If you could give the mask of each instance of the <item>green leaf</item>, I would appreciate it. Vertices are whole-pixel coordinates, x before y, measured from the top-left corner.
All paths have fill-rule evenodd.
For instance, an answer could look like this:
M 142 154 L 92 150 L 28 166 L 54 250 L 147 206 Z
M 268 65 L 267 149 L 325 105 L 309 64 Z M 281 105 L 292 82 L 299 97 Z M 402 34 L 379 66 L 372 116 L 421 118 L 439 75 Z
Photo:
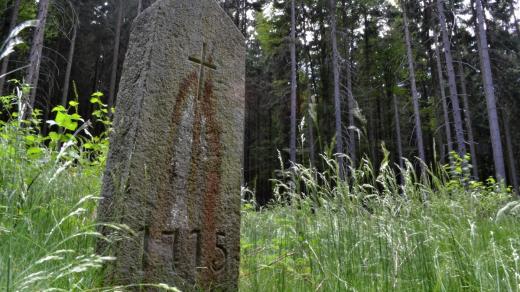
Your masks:
M 81 116 L 79 114 L 75 113 L 69 116 L 72 118 L 70 119 L 75 120 L 82 120 Z
M 96 98 L 97 97 L 93 97 L 90 99 L 90 103 L 95 104 L 99 104 L 101 103 L 100 99 Z
M 102 112 L 98 110 L 97 110 L 93 112 L 92 115 L 93 116 L 99 118 L 103 117 L 102 116 Z
M 49 135 L 50 139 L 55 142 L 55 141 L 59 141 L 61 135 L 55 132 L 50 132 Z
M 28 157 L 32 159 L 36 159 L 40 157 L 43 152 L 44 151 L 40 148 L 38 147 L 32 147 L 28 149 L 27 152 Z
M 55 107 L 52 110 L 52 112 L 65 112 L 67 111 L 66 108 L 60 105 Z
M 72 116 L 65 113 L 59 112 L 58 112 L 55 120 L 58 125 L 62 127 L 71 131 L 77 130 L 78 124 L 77 122 L 73 122 Z
M 69 104 L 70 106 L 75 107 L 79 105 L 79 102 L 75 101 L 70 101 Z
M 99 98 L 104 96 L 104 95 L 103 93 L 98 91 L 99 92 L 94 92 L 92 95 L 92 97 L 95 97 Z
M 32 135 L 29 135 L 25 136 L 25 139 L 26 143 L 30 144 L 34 144 L 36 142 L 37 138 L 36 136 Z

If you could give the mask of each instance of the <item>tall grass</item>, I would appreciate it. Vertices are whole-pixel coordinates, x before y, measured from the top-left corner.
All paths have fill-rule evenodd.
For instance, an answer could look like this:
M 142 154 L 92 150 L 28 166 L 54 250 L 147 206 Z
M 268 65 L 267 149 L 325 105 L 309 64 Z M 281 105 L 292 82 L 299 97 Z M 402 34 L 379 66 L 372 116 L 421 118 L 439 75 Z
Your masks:
M 57 159 L 57 153 L 45 147 L 41 144 L 37 147 L 27 147 L 27 140 L 35 138 L 28 128 L 23 129 L 16 121 L 2 125 L 0 133 L 0 291 L 39 291 L 53 288 L 65 291 L 86 289 L 97 286 L 91 273 L 108 259 L 95 254 L 93 248 L 94 240 L 101 235 L 95 233 L 94 214 L 100 183 L 100 166 L 92 164 L 73 164 L 68 160 Z
M 357 169 L 351 171 L 351 179 L 345 183 L 337 178 L 337 164 L 331 159 L 322 157 L 329 167 L 323 173 L 298 165 L 282 172 L 279 180 L 274 181 L 278 201 L 258 212 L 251 202 L 243 213 L 242 238 L 241 290 L 246 291 L 520 291 L 519 249 L 520 245 L 520 223 L 515 202 L 500 210 L 511 198 L 508 190 L 490 180 L 487 184 L 451 179 L 444 169 L 430 171 L 428 179 L 418 177 L 409 163 L 403 172 L 401 181 L 385 159 L 380 169 L 375 170 L 366 159 Z
M 246 291 L 520 291 L 520 203 L 512 201 L 510 190 L 490 180 L 486 183 L 473 182 L 463 175 L 466 171 L 457 166 L 450 176 L 444 168 L 430 169 L 427 175 L 418 176 L 410 163 L 397 175 L 386 158 L 376 170 L 367 160 L 363 160 L 358 168 L 350 169 L 348 181 L 339 180 L 336 160 L 322 156 L 326 170 L 321 172 L 299 165 L 280 171 L 278 179 L 273 181 L 276 199 L 269 207 L 259 209 L 251 202 L 245 202 L 243 208 L 240 289 Z M 82 141 L 69 135 L 61 147 L 56 147 L 56 134 L 43 137 L 35 132 L 31 126 L 21 126 L 19 121 L 0 122 L 0 291 L 98 291 L 131 289 L 122 287 L 102 288 L 101 266 L 111 258 L 95 255 L 94 246 L 95 240 L 107 240 L 95 231 L 95 214 L 106 145 L 105 138 Z M 154 289 L 175 290 L 164 285 L 155 285 Z

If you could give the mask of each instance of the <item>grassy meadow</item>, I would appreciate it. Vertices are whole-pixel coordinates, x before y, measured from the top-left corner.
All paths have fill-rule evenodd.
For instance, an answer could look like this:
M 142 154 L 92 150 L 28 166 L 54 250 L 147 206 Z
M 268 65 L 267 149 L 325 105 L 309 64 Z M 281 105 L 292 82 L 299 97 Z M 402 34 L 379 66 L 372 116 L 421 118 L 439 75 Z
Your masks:
M 486 183 L 472 182 L 462 174 L 461 167 L 456 167 L 451 175 L 442 167 L 432 170 L 420 179 L 409 162 L 399 177 L 385 159 L 379 169 L 374 169 L 368 161 L 363 161 L 358 169 L 350 171 L 349 181 L 338 180 L 335 160 L 322 156 L 325 171 L 318 172 L 300 165 L 281 171 L 273 184 L 277 199 L 269 206 L 260 208 L 253 203 L 251 191 L 243 190 L 240 291 L 520 291 L 520 232 L 519 207 L 510 191 L 491 180 Z M 100 287 L 100 268 L 109 258 L 94 254 L 94 242 L 105 239 L 96 232 L 95 211 L 107 146 L 104 137 L 89 137 L 85 138 L 56 131 L 43 136 L 14 120 L 0 124 L 0 291 L 110 291 L 124 288 Z M 70 120 L 56 119 L 61 124 L 75 121 L 71 115 Z

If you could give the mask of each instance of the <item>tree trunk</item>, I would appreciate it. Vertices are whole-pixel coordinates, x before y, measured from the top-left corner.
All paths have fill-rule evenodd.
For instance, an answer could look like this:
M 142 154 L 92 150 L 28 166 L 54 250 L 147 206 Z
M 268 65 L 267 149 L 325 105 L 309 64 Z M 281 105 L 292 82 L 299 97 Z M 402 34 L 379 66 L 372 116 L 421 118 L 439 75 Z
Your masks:
M 349 51 L 347 54 L 346 68 L 347 90 L 348 99 L 347 100 L 348 112 L 349 132 L 349 138 L 348 153 L 352 163 L 354 168 L 357 164 L 357 134 L 355 120 L 355 113 L 357 106 L 354 95 L 353 96 L 352 77 L 351 59 L 350 54 L 351 44 L 349 40 Z
M 68 57 L 67 61 L 67 65 L 63 87 L 61 103 L 62 106 L 66 106 L 69 92 L 70 79 L 73 61 L 75 51 L 75 47 L 77 34 L 77 23 L 74 23 L 73 28 L 72 36 L 70 45 Z
M 336 153 L 340 154 L 344 153 L 343 146 L 341 107 L 340 84 L 339 60 L 338 51 L 336 31 L 336 0 L 330 0 L 331 33 L 332 51 L 333 55 L 332 58 L 333 74 L 334 82 L 334 94 L 335 116 L 336 144 Z M 339 175 L 342 180 L 344 177 L 344 171 L 343 158 L 338 157 Z
M 452 167 L 453 165 L 453 160 L 451 154 L 453 151 L 453 142 L 451 130 L 451 125 L 449 115 L 449 111 L 445 89 L 445 85 L 444 81 L 443 72 L 439 47 L 439 42 L 435 45 L 436 63 L 438 76 L 439 88 L 440 92 L 443 111 L 445 131 L 447 141 L 448 155 L 449 160 Z
M 379 144 L 377 140 L 375 121 L 374 107 L 371 103 L 371 98 L 372 93 L 371 87 L 370 80 L 365 82 L 367 84 L 363 84 L 365 92 L 364 95 L 365 100 L 368 107 L 368 121 L 367 125 L 368 139 L 368 145 L 370 154 L 370 158 L 375 166 L 379 163 L 378 151 Z M 362 9 L 363 16 L 364 36 L 363 34 L 364 48 L 364 64 L 366 72 L 370 72 L 371 67 L 372 63 L 372 52 L 370 44 L 370 32 L 369 13 L 367 8 L 364 5 Z
M 47 98 L 45 103 L 45 107 L 43 111 L 43 121 L 48 121 L 52 109 L 51 108 L 52 104 L 51 101 L 52 97 L 54 94 L 54 88 L 55 84 L 54 81 L 54 77 L 55 77 L 53 73 L 51 73 L 48 79 L 48 85 Z M 49 124 L 45 122 L 44 122 L 42 126 L 41 133 L 43 137 L 47 136 L 49 128 Z
M 417 91 L 414 63 L 413 54 L 412 50 L 408 19 L 406 9 L 406 5 L 403 5 L 402 10 L 403 8 L 404 29 L 408 63 L 412 95 L 414 114 L 415 117 L 416 139 L 418 149 L 419 157 L 421 161 L 420 166 L 423 173 L 425 172 L 424 166 L 426 162 L 424 147 L 422 127 L 420 114 L 419 99 L 419 95 Z
M 309 92 L 307 102 L 307 111 L 306 116 L 308 132 L 309 158 L 309 162 L 311 167 L 315 167 L 315 149 L 314 126 L 314 122 L 311 117 L 312 103 L 312 96 L 314 95 L 317 88 L 315 82 L 315 74 L 313 68 L 312 56 L 311 56 L 309 51 L 310 49 L 305 38 L 303 38 L 304 46 L 304 53 L 308 58 L 308 63 L 305 67 L 305 72 L 306 76 L 310 76 L 311 80 L 308 84 L 308 88 Z M 301 9 L 302 15 L 306 16 L 305 6 L 303 2 L 301 4 Z M 303 29 L 303 34 L 306 35 L 307 31 L 306 27 L 305 22 L 302 23 Z
M 142 11 L 143 5 L 142 0 L 138 0 L 137 11 L 137 15 L 139 15 Z
M 290 107 L 291 113 L 290 121 L 291 125 L 290 134 L 290 158 L 291 162 L 296 163 L 296 142 L 297 114 L 296 107 L 297 109 L 297 80 L 296 57 L 296 17 L 295 0 L 291 0 L 291 37 L 290 44 L 291 66 L 291 103 Z
M 395 122 L 396 140 L 398 156 L 399 166 L 401 171 L 404 170 L 403 154 L 402 145 L 401 130 L 400 119 L 399 102 L 397 97 L 395 93 L 394 92 L 393 96 L 394 114 Z
M 110 83 L 109 91 L 108 104 L 108 108 L 110 109 L 114 107 L 116 90 L 118 65 L 120 46 L 121 29 L 122 25 L 123 11 L 123 0 L 117 0 L 117 11 L 115 33 L 115 39 L 113 53 L 112 67 Z
M 440 28 L 443 42 L 448 78 L 448 82 L 453 113 L 455 130 L 455 136 L 457 143 L 458 152 L 459 156 L 464 157 L 466 153 L 466 148 L 464 138 L 464 132 L 462 118 L 457 89 L 457 87 L 453 62 L 450 39 L 447 30 L 446 20 L 444 12 L 444 5 L 443 0 L 437 0 L 437 4 L 439 19 Z
M 235 9 L 234 22 L 238 29 L 240 26 L 240 5 L 239 0 L 235 0 L 234 3 Z M 294 2 L 293 0 L 291 1 Z
M 502 115 L 505 134 L 506 143 L 509 165 L 509 172 L 510 182 L 513 186 L 516 193 L 519 194 L 520 188 L 519 190 L 519 185 L 515 160 L 512 140 L 511 139 L 511 132 L 509 122 L 509 116 L 503 111 Z
M 477 158 L 477 154 L 475 146 L 475 143 L 471 118 L 471 113 L 469 105 L 467 90 L 466 81 L 466 75 L 463 66 L 462 61 L 462 57 L 458 63 L 459 76 L 460 80 L 462 95 L 462 99 L 464 111 L 464 119 L 468 137 L 468 141 L 470 149 L 473 176 L 475 180 L 479 179 L 478 163 Z
M 484 21 L 483 10 L 481 0 L 475 0 L 478 25 L 477 32 L 478 30 L 478 39 L 483 83 L 486 99 L 492 146 L 493 150 L 493 155 L 497 180 L 504 180 L 506 177 L 506 173 L 504 163 L 503 149 L 501 139 L 495 94 L 491 66 L 489 56 L 488 45 L 485 27 L 484 26 Z
M 352 81 L 351 55 L 352 41 L 353 29 L 348 26 L 350 26 L 347 20 L 348 16 L 347 8 L 344 0 L 343 3 L 343 9 L 345 21 L 345 33 L 347 34 L 345 43 L 346 45 L 345 71 L 346 79 L 347 103 L 348 111 L 348 140 L 349 142 L 347 146 L 348 148 L 348 154 L 351 161 L 353 167 L 357 166 L 357 152 L 356 148 L 357 144 L 357 135 L 354 116 L 356 107 L 355 99 L 353 94 Z
M 15 0 L 12 2 L 11 17 L 9 25 L 9 29 L 7 33 L 8 34 L 13 30 L 17 23 L 21 0 Z M 3 96 L 3 92 L 5 84 L 5 80 L 6 78 L 4 75 L 7 73 L 9 61 L 9 55 L 2 60 L 2 63 L 0 71 L 0 76 L 4 76 L 5 77 L 0 77 L 0 96 Z
M 22 96 L 22 119 L 26 120 L 31 116 L 35 101 L 38 84 L 40 67 L 41 63 L 44 40 L 44 36 L 49 4 L 49 0 L 40 0 L 38 12 L 38 24 L 34 31 L 33 40 L 30 52 L 29 61 L 30 65 L 28 71 L 25 82 L 31 86 L 31 89 L 27 95 Z

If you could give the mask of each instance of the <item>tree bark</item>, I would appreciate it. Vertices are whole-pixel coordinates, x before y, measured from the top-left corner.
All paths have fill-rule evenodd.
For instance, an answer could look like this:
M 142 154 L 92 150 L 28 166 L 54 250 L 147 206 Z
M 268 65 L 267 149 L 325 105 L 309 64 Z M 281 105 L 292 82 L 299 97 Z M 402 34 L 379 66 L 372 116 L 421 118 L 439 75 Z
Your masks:
M 307 111 L 306 116 L 308 132 L 309 158 L 309 162 L 311 167 L 315 167 L 315 149 L 314 126 L 314 122 L 311 117 L 312 96 L 315 94 L 316 88 L 313 66 L 312 57 L 309 51 L 310 49 L 308 45 L 307 41 L 304 37 L 304 53 L 308 60 L 308 64 L 306 64 L 305 69 L 306 76 L 310 76 L 311 80 L 308 84 L 309 95 L 307 101 Z M 301 11 L 305 18 L 306 12 L 304 3 L 302 1 L 301 6 Z M 303 34 L 306 35 L 307 29 L 305 22 L 302 23 L 303 29 Z
M 466 148 L 464 138 L 464 132 L 461 111 L 458 95 L 454 68 L 450 40 L 447 30 L 446 20 L 444 12 L 444 4 L 443 0 L 437 0 L 437 4 L 440 28 L 442 36 L 446 64 L 448 77 L 448 82 L 453 113 L 455 130 L 455 136 L 457 143 L 457 147 L 459 156 L 464 157 L 466 153 Z
M 290 104 L 291 116 L 290 120 L 291 125 L 290 134 L 290 158 L 291 162 L 296 163 L 296 143 L 297 111 L 296 112 L 297 104 L 297 81 L 296 58 L 296 17 L 295 0 L 291 0 L 291 37 L 290 44 L 291 66 L 291 106 Z
M 109 91 L 108 104 L 108 108 L 110 109 L 114 107 L 115 101 L 116 88 L 117 80 L 117 75 L 119 59 L 120 43 L 121 32 L 123 13 L 123 0 L 117 0 L 117 10 L 115 32 L 115 39 L 113 51 L 112 69 L 111 74 Z
M 438 77 L 439 88 L 440 92 L 443 111 L 445 131 L 447 141 L 448 155 L 449 160 L 452 167 L 453 165 L 453 161 L 451 154 L 453 151 L 453 142 L 451 128 L 451 124 L 449 116 L 449 111 L 445 89 L 445 85 L 444 81 L 443 72 L 439 47 L 439 41 L 436 45 L 435 50 L 436 58 L 436 62 Z
M 516 193 L 520 195 L 519 191 L 520 191 L 515 159 L 514 154 L 513 145 L 511 137 L 511 132 L 509 122 L 509 116 L 503 110 L 502 114 L 506 143 L 507 150 L 509 165 L 509 173 L 510 181 L 513 186 Z
M 67 62 L 67 65 L 63 87 L 61 102 L 61 106 L 66 106 L 69 92 L 70 79 L 73 61 L 75 51 L 75 47 L 77 34 L 77 23 L 74 23 L 73 26 L 72 36 L 69 51 Z
M 477 154 L 475 146 L 475 142 L 472 123 L 467 91 L 465 70 L 464 70 L 462 62 L 462 58 L 459 59 L 458 65 L 459 75 L 461 87 L 462 98 L 464 113 L 464 119 L 468 137 L 468 141 L 470 150 L 472 166 L 472 173 L 475 180 L 479 180 L 478 162 L 477 158 Z
M 372 93 L 370 89 L 371 84 L 370 80 L 363 84 L 365 91 L 364 98 L 366 99 L 366 103 L 369 109 L 368 112 L 368 122 L 367 126 L 368 138 L 368 146 L 370 153 L 370 158 L 376 166 L 379 162 L 378 148 L 380 144 L 377 138 L 376 120 L 374 111 L 374 107 L 371 103 L 370 97 Z M 370 72 L 372 64 L 372 48 L 370 44 L 370 37 L 371 33 L 370 31 L 369 12 L 366 6 L 362 6 L 363 21 L 364 33 L 363 37 L 364 45 L 364 64 L 366 72 Z
M 424 166 L 426 162 L 423 137 L 422 126 L 420 114 L 419 97 L 417 90 L 413 55 L 411 41 L 411 36 L 410 36 L 408 19 L 406 9 L 406 5 L 403 4 L 402 7 L 403 11 L 404 29 L 408 63 L 412 96 L 413 105 L 415 120 L 416 135 L 416 139 L 419 157 L 421 161 L 420 166 L 423 173 L 425 172 Z
M 357 105 L 353 94 L 352 79 L 352 72 L 350 54 L 351 44 L 349 40 L 348 48 L 349 52 L 347 53 L 346 68 L 347 90 L 347 96 L 348 94 L 347 103 L 348 108 L 349 136 L 348 153 L 352 163 L 354 168 L 357 164 L 357 134 L 355 120 L 355 112 Z
M 28 94 L 22 97 L 22 119 L 26 120 L 31 117 L 35 101 L 39 78 L 39 74 L 42 56 L 44 40 L 44 36 L 49 4 L 49 0 L 40 0 L 39 5 L 37 18 L 39 23 L 35 29 L 33 37 L 33 41 L 30 52 L 29 61 L 30 64 L 26 78 L 26 82 L 31 88 Z
M 399 166 L 401 171 L 404 170 L 403 154 L 402 145 L 401 131 L 399 107 L 399 102 L 397 97 L 395 93 L 393 94 L 394 116 L 395 121 L 396 141 L 397 146 L 398 158 Z
M 7 33 L 8 34 L 13 30 L 17 23 L 21 0 L 15 0 L 11 3 L 13 4 L 11 10 L 11 17 L 9 25 L 9 29 Z M 3 96 L 6 77 L 4 75 L 7 73 L 9 62 L 9 55 L 2 60 L 2 63 L 0 71 L 0 75 L 5 77 L 0 77 L 0 96 Z
M 348 18 L 348 14 L 346 4 L 343 0 L 343 9 L 345 21 L 346 45 L 345 51 L 346 51 L 345 65 L 346 85 L 347 96 L 348 118 L 348 140 L 349 142 L 347 146 L 348 150 L 348 154 L 351 161 L 353 167 L 357 166 L 357 152 L 356 148 L 357 144 L 357 134 L 355 128 L 356 128 L 354 115 L 356 106 L 355 98 L 353 94 L 352 81 L 351 54 L 353 29 L 348 26 L 350 26 L 347 20 Z
M 340 84 L 339 59 L 336 32 L 336 0 L 330 0 L 331 33 L 332 51 L 333 54 L 332 59 L 333 72 L 334 84 L 334 94 L 335 116 L 336 144 L 336 153 L 340 154 L 344 153 L 343 146 L 341 107 Z M 339 175 L 341 179 L 344 179 L 344 166 L 342 156 L 337 158 L 339 169 Z
M 506 179 L 506 175 L 501 137 L 497 109 L 494 87 L 490 61 L 488 48 L 488 44 L 486 32 L 484 25 L 484 18 L 481 0 L 475 0 L 478 26 L 477 30 L 478 34 L 479 51 L 482 74 L 482 77 L 486 99 L 492 146 L 495 169 L 497 180 L 502 180 Z

